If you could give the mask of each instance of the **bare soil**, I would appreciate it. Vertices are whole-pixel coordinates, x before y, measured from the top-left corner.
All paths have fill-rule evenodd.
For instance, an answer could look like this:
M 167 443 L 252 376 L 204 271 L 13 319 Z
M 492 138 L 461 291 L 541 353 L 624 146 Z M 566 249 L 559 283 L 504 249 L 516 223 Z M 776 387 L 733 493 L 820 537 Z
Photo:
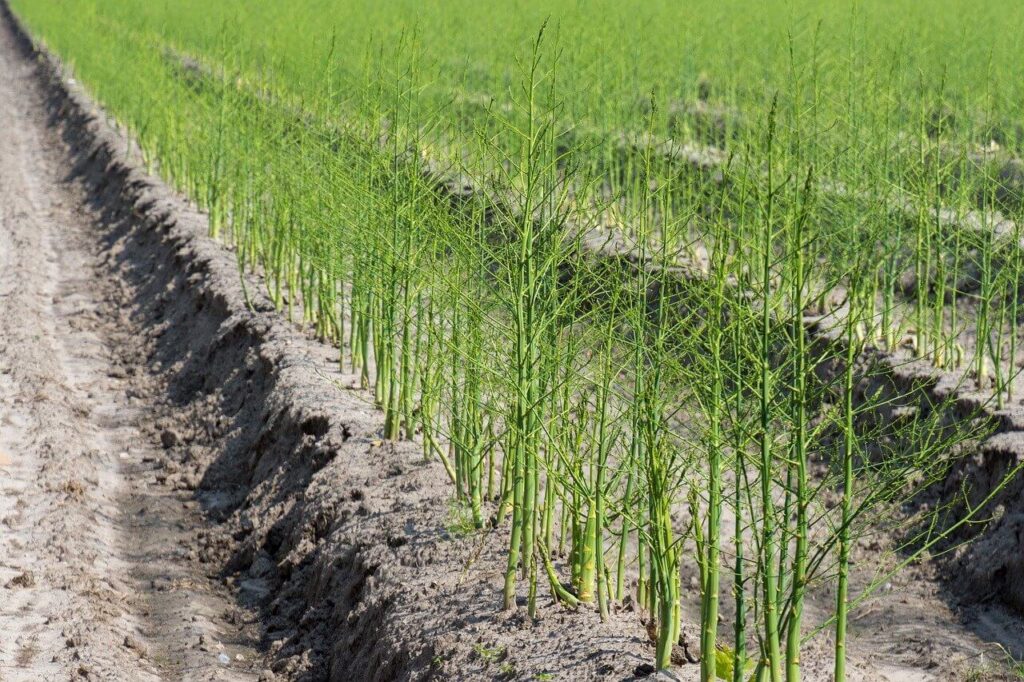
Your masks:
M 240 278 L 232 252 L 208 239 L 206 218 L 160 181 L 143 173 L 138 152 L 52 59 L 36 51 L 4 6 L 0 5 L 0 535 L 0 679 L 208 680 L 633 679 L 654 656 L 640 614 L 625 606 L 603 624 L 593 611 L 570 612 L 545 602 L 540 619 L 499 611 L 505 530 L 465 534 L 451 505 L 451 490 L 440 464 L 424 462 L 418 444 L 382 441 L 383 419 L 354 377 L 338 367 L 337 350 L 320 344 L 273 310 L 257 277 Z M 898 682 L 1005 678 L 998 641 L 1011 648 L 1024 642 L 1019 617 L 980 594 L 964 609 L 930 564 L 913 568 L 855 616 L 851 658 L 858 679 Z M 815 644 L 804 656 L 809 680 L 828 680 L 827 646 Z M 697 665 L 688 664 L 661 678 L 695 679 Z M 880 554 L 866 546 L 856 557 L 868 568 Z
M 0 30 L 0 525 L 0 680 L 63 679 L 70 675 L 85 679 L 257 679 L 254 616 L 237 607 L 230 589 L 189 558 L 194 531 L 203 526 L 198 503 L 189 493 L 166 486 L 167 459 L 160 436 L 179 426 L 177 418 L 161 419 L 161 379 L 146 369 L 143 343 L 131 318 L 131 293 L 121 279 L 108 276 L 111 253 L 98 228 L 104 220 L 80 184 L 66 181 L 71 161 L 47 125 L 35 67 L 18 50 L 8 26 Z

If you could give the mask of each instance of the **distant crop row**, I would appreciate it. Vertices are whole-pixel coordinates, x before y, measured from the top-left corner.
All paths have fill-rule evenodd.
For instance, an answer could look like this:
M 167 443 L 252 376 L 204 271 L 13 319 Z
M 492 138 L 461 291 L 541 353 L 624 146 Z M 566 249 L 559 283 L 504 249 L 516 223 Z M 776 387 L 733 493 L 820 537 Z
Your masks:
M 849 612 L 902 566 L 963 539 L 1016 468 L 994 486 L 920 504 L 993 430 L 992 415 L 1019 400 L 1022 249 L 1021 82 L 1014 74 L 1024 13 L 1007 3 L 763 3 L 559 2 L 494 7 L 490 3 L 182 2 L 16 0 L 13 7 L 139 142 L 148 163 L 210 213 L 211 233 L 236 247 L 240 271 L 261 270 L 272 302 L 338 346 L 386 415 L 383 437 L 421 441 L 425 457 L 442 461 L 470 526 L 509 538 L 503 608 L 596 607 L 604 617 L 628 596 L 649 615 L 658 667 L 670 666 L 686 598 L 700 600 L 702 679 L 800 680 L 802 646 L 821 629 L 833 628 L 835 678 L 844 680 Z M 856 542 L 878 533 L 892 538 L 886 567 L 851 588 Z M 827 619 L 805 622 L 804 604 L 815 589 L 835 596 Z M 697 567 L 700 595 L 687 596 L 679 578 L 684 566 Z M 979 407 L 964 415 L 964 394 Z

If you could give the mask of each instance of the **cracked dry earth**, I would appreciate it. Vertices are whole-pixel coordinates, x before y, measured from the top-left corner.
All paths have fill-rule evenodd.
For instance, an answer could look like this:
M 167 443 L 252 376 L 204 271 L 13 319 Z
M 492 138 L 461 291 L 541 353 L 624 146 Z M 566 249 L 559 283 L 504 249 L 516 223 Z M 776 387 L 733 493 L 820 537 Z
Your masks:
M 257 680 L 260 673 L 253 618 L 235 604 L 229 589 L 194 561 L 193 532 L 204 523 L 191 496 L 166 484 L 158 466 L 163 448 L 174 446 L 172 420 L 161 407 L 159 382 L 146 371 L 144 350 L 127 312 L 127 285 L 104 269 L 99 216 L 89 209 L 84 192 L 70 179 L 70 159 L 47 118 L 31 64 L 19 55 L 7 26 L 0 29 L 0 682 L 31 680 Z

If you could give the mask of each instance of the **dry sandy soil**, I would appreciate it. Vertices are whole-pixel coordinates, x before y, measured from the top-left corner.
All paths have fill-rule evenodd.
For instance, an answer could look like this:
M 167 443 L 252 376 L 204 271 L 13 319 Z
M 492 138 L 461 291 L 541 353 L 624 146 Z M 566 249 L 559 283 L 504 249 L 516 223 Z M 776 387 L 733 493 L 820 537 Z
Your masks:
M 102 219 L 82 185 L 68 181 L 72 161 L 47 123 L 34 66 L 16 49 L 9 26 L 0 30 L 0 467 L 0 679 L 15 681 L 78 677 L 105 679 L 175 679 L 185 670 L 194 679 L 256 680 L 258 630 L 252 617 L 239 610 L 228 587 L 188 561 L 195 531 L 203 525 L 198 501 L 166 485 L 162 437 L 172 438 L 174 419 L 161 420 L 160 383 L 147 369 L 130 315 L 126 282 L 108 275 L 111 252 L 101 230 Z
M 329 349 L 273 312 L 257 278 L 248 279 L 249 307 L 230 251 L 206 238 L 206 218 L 140 167 L 138 155 L 73 82 L 37 54 L 0 4 L 0 681 L 85 679 L 148 680 L 634 679 L 653 655 L 640 614 L 625 607 L 603 624 L 592 611 L 569 612 L 545 603 L 540 620 L 498 611 L 504 531 L 466 535 L 455 532 L 445 474 L 412 443 L 390 444 L 379 439 L 383 418 Z M 1004 679 L 1001 644 L 1019 655 L 1024 638 L 1020 618 L 987 595 L 965 607 L 931 564 L 906 572 L 855 617 L 852 656 L 856 679 L 898 682 Z M 829 679 L 824 641 L 809 647 L 805 660 L 810 680 Z M 648 679 L 695 679 L 693 664 Z M 858 557 L 867 566 L 875 559 L 867 546 Z M 830 597 L 823 593 L 813 607 L 822 610 Z

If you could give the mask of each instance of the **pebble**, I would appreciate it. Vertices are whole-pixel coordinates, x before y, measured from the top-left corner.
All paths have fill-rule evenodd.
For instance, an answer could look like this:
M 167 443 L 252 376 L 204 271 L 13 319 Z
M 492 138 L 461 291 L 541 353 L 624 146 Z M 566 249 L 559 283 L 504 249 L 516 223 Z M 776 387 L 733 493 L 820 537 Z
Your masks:
M 161 432 L 160 437 L 161 444 L 164 449 L 169 449 L 175 447 L 179 442 L 179 437 L 173 430 L 166 429 Z
M 125 636 L 123 643 L 125 647 L 135 651 L 141 655 L 145 655 L 145 647 L 143 643 L 130 634 Z

